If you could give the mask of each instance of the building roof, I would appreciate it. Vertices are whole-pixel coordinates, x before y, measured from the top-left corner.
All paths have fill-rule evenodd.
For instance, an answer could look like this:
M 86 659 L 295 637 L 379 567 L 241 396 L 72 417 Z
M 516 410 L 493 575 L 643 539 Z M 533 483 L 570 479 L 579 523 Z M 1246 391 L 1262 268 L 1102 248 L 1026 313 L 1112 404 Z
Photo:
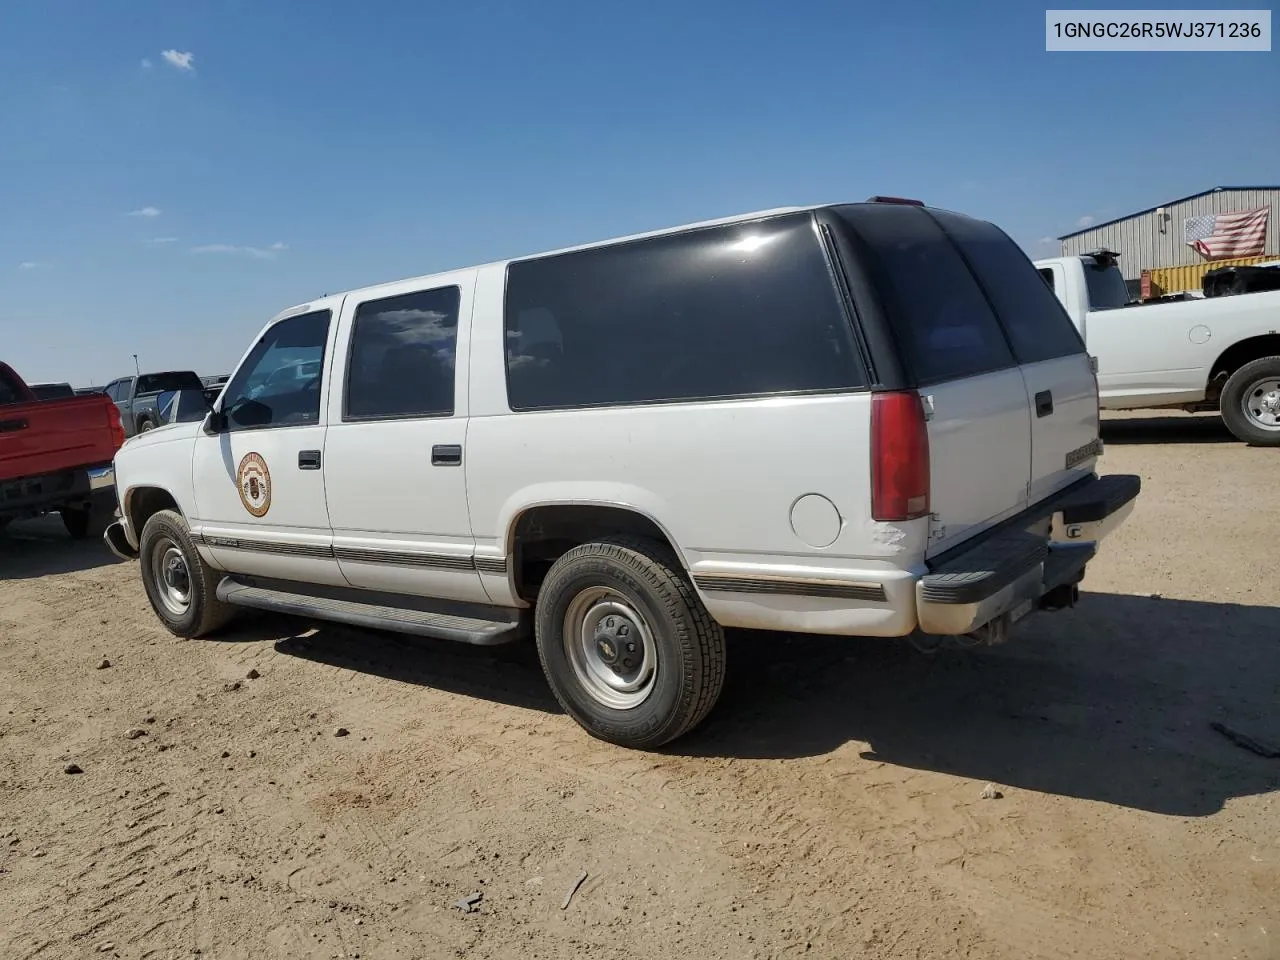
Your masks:
M 1130 214 L 1061 235 L 1057 239 L 1061 241 L 1094 230 L 1150 213 L 1162 207 L 1166 207 L 1213 193 L 1220 192 L 1254 190 L 1280 190 L 1280 185 L 1247 185 L 1245 186 L 1217 186 L 1210 189 L 1162 203 Z

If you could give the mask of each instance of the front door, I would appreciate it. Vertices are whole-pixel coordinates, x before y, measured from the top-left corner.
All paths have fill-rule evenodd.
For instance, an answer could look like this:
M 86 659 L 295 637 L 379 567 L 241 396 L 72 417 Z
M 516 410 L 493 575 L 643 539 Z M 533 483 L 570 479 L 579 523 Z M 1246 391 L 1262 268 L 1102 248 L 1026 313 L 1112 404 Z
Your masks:
M 225 417 L 218 432 L 203 431 L 197 438 L 193 466 L 194 495 L 199 516 L 192 519 L 191 529 L 215 563 L 229 572 L 304 582 L 346 585 L 333 554 L 322 469 L 326 430 L 323 404 L 331 350 L 332 317 L 341 303 L 339 299 L 279 321 L 266 329 L 221 393 L 217 409 Z
M 335 553 L 343 574 L 352 586 L 375 591 L 477 602 L 488 600 L 476 568 L 466 489 L 467 381 L 470 318 L 477 271 L 471 270 L 383 287 L 373 299 L 347 299 L 334 354 L 346 357 L 346 370 L 333 376 L 344 387 L 330 396 L 324 472 Z

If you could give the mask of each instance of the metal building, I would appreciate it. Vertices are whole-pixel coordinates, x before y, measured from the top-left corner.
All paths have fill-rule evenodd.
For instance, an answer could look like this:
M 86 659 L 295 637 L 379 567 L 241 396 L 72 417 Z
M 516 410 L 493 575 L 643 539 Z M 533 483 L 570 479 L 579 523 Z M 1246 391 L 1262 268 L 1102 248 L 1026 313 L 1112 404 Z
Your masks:
M 1165 267 L 1198 265 L 1208 262 L 1185 241 L 1184 223 L 1189 218 L 1269 208 L 1264 253 L 1280 255 L 1280 186 L 1220 186 L 1114 220 L 1092 226 L 1060 237 L 1063 256 L 1079 255 L 1100 248 L 1106 248 L 1120 253 L 1119 264 L 1127 281 L 1137 281 L 1144 270 Z

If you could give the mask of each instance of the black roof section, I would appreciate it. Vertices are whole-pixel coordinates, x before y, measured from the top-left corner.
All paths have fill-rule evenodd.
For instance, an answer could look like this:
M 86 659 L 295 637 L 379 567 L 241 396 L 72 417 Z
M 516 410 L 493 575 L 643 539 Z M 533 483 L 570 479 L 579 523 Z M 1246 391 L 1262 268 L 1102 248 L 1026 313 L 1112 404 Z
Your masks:
M 1169 201 L 1101 223 L 1096 224 L 1061 235 L 1057 239 L 1061 241 L 1091 231 L 1153 212 L 1161 207 L 1166 207 L 1217 192 L 1256 190 L 1280 190 L 1280 185 L 1246 185 L 1242 186 L 1219 186 Z

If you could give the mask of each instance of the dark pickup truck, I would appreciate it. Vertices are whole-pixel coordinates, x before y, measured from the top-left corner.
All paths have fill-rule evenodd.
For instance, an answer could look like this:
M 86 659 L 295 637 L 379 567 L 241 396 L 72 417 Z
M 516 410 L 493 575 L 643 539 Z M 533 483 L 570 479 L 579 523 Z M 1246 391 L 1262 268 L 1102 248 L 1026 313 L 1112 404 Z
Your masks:
M 10 367 L 0 362 L 0 529 L 12 521 L 58 512 L 72 538 L 83 539 L 90 531 L 93 512 L 94 476 L 110 469 L 115 454 L 125 440 L 118 409 L 103 395 L 40 400 Z
M 204 386 L 199 376 L 193 371 L 170 371 L 123 378 L 110 382 L 103 391 L 116 405 L 120 413 L 126 436 L 131 436 L 151 430 L 164 424 L 165 420 L 160 410 L 160 398 L 162 394 L 188 390 L 203 390 Z

